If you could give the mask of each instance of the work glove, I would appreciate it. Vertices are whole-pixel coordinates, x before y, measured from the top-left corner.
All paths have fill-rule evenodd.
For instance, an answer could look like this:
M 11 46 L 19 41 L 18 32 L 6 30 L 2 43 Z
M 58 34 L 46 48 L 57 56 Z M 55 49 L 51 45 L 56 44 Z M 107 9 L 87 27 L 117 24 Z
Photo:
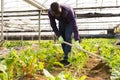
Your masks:
M 82 48 L 82 45 L 81 47 L 80 43 L 79 40 L 75 41 L 74 45 L 78 48 Z
M 58 40 L 61 44 L 62 42 L 63 44 L 64 40 L 61 35 L 60 37 L 59 35 Z
M 80 44 L 78 40 L 77 41 L 76 40 L 74 44 L 76 45 L 74 46 L 79 46 Z

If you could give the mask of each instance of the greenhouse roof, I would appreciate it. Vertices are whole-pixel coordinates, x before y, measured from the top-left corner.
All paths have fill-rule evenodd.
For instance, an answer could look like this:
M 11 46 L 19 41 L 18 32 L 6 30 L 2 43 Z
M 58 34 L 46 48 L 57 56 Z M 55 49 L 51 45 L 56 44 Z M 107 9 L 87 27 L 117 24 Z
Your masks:
M 39 12 L 36 10 L 39 10 L 44 9 L 42 10 L 48 9 L 51 3 L 56 1 L 62 4 L 64 4 L 69 5 L 75 9 L 77 15 L 78 14 L 85 14 L 89 13 L 94 15 L 95 13 L 108 14 L 114 14 L 118 16 L 114 16 L 106 17 L 107 16 L 100 17 L 96 17 L 86 18 L 84 17 L 82 18 L 78 16 L 77 20 L 77 24 L 80 30 L 81 29 L 90 29 L 90 28 L 94 29 L 98 29 L 102 28 L 103 29 L 112 28 L 119 24 L 120 24 L 120 15 L 119 17 L 120 9 L 120 0 L 3 0 L 4 2 L 3 1 L 4 18 L 4 31 L 27 31 L 25 30 L 32 31 L 38 31 L 39 17 Z M 42 30 L 51 30 L 51 28 L 49 24 L 49 20 L 47 15 L 41 15 L 40 23 L 41 29 Z M 0 4 L 1 6 L 1 2 Z
M 43 8 L 47 8 L 48 9 L 51 3 L 56 1 L 62 4 L 67 4 L 74 8 L 78 8 L 91 7 L 96 7 L 100 6 L 98 7 L 109 6 L 120 6 L 120 1 L 118 0 L 4 0 L 4 10 L 7 11 L 16 11 L 20 10 L 18 11 L 23 10 L 34 10 L 40 8 L 35 6 L 36 5 L 42 6 L 40 7 Z M 0 4 L 1 6 L 1 2 Z M 32 7 L 31 5 L 32 3 Z

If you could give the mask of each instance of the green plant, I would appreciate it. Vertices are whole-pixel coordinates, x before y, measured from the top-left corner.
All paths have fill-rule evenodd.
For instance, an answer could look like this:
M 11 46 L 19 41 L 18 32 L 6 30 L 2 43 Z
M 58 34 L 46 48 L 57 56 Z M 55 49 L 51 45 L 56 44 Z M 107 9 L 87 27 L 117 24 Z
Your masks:
M 8 55 L 5 59 L 5 64 L 7 68 L 8 79 L 15 79 L 15 78 L 16 74 L 15 76 L 16 71 L 15 73 L 15 68 L 18 64 L 17 61 L 17 57 L 18 57 L 15 50 L 14 49 L 11 53 L 10 51 L 10 55 L 9 53 Z
M 30 45 L 28 42 L 22 41 L 9 41 L 5 42 L 4 46 L 7 48 L 17 47 L 21 46 L 25 46 Z
M 61 58 L 62 55 L 63 57 L 63 52 L 60 50 L 62 50 L 60 46 L 57 46 L 50 41 L 46 42 L 44 42 L 40 43 L 40 49 L 35 53 L 39 56 L 36 57 L 38 57 L 40 61 L 44 61 L 45 63 L 45 68 L 47 68 L 49 70 L 53 70 L 54 67 L 52 66 L 56 65 L 56 64 L 61 66 L 62 65 L 58 62 Z
M 0 80 L 2 79 L 3 80 L 8 80 L 8 74 L 6 72 L 7 68 L 1 61 L 0 64 Z
M 5 63 L 7 67 L 7 73 L 9 74 L 8 78 L 9 76 L 9 79 L 15 79 L 22 76 L 27 76 L 25 77 L 30 78 L 35 76 L 36 73 L 37 75 L 37 71 L 42 70 L 44 67 L 44 62 L 39 62 L 37 58 L 37 56 L 32 49 L 29 48 L 27 49 L 19 54 L 19 56 L 16 51 L 17 50 L 12 51 L 7 57 L 6 56 Z
M 21 53 L 19 57 L 20 64 L 21 62 L 22 64 L 21 69 L 22 67 L 22 72 L 26 75 L 27 75 L 28 78 L 30 78 L 35 74 L 36 74 L 38 70 L 40 70 L 44 69 L 44 62 L 39 61 L 37 57 L 37 55 L 32 49 L 28 48 L 28 49 L 22 52 Z
M 69 55 L 69 60 L 72 65 L 69 68 L 65 69 L 59 61 L 60 60 L 63 58 L 63 52 L 61 46 L 59 46 L 55 44 L 52 43 L 52 41 L 42 41 L 39 45 L 39 49 L 35 50 L 31 50 L 33 49 L 29 47 L 22 51 L 23 52 L 17 53 L 17 51 L 15 50 L 11 51 L 7 56 L 6 58 L 0 58 L 0 78 L 4 79 L 2 80 L 7 80 L 7 79 L 11 80 L 15 80 L 23 76 L 29 78 L 34 77 L 36 80 L 36 75 L 40 72 L 45 68 L 49 71 L 51 71 L 51 69 L 54 73 L 55 66 L 53 65 L 57 65 L 61 66 L 60 68 L 64 69 L 64 71 L 59 73 L 58 75 L 54 76 L 55 80 L 59 80 L 63 79 L 68 80 L 85 80 L 87 76 L 84 75 L 80 77 L 77 77 L 76 74 L 79 73 L 80 75 L 81 70 L 84 70 L 84 67 L 87 62 L 89 59 L 89 55 L 83 52 L 76 48 L 72 48 L 72 52 Z M 115 39 L 84 39 L 80 45 L 85 49 L 94 53 L 99 49 L 94 45 L 99 45 L 100 55 L 100 56 L 104 57 L 104 58 L 109 66 L 111 67 L 111 79 L 114 80 L 119 80 L 120 78 L 120 50 L 116 48 L 113 44 L 115 41 Z M 9 48 L 17 46 L 21 46 L 21 42 L 17 41 L 19 42 L 11 42 L 7 44 L 7 42 L 6 41 L 6 46 Z M 73 69 L 75 72 L 72 73 L 68 70 Z M 6 68 L 3 67 L 7 66 L 6 67 Z M 59 77 L 60 75 L 61 77 L 61 78 Z M 25 46 L 27 46 L 26 44 Z
M 46 76 L 48 80 L 84 80 L 88 77 L 84 75 L 85 76 L 82 76 L 79 78 L 74 77 L 70 72 L 66 71 L 61 71 L 58 75 L 54 76 L 51 74 L 45 69 L 43 69 L 43 72 L 45 76 Z

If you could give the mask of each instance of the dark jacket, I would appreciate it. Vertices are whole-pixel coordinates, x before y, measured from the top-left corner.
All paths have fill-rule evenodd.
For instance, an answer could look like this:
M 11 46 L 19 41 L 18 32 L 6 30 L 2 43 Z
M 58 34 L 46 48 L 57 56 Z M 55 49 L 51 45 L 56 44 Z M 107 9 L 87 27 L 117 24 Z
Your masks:
M 57 36 L 60 36 L 59 31 L 57 28 L 55 20 L 56 19 L 62 23 L 67 24 L 71 24 L 73 28 L 74 36 L 75 40 L 79 40 L 78 30 L 75 18 L 75 14 L 72 8 L 68 6 L 62 5 L 60 5 L 62 9 L 62 12 L 60 17 L 55 17 L 52 13 L 50 9 L 49 8 L 48 14 L 50 21 L 51 26 L 53 30 Z

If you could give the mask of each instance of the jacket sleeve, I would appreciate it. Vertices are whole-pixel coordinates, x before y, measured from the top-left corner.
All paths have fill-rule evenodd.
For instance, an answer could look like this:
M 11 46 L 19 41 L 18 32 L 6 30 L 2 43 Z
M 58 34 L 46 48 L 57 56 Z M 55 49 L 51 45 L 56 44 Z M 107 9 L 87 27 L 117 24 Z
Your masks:
M 59 31 L 56 25 L 56 22 L 54 16 L 52 16 L 49 10 L 48 15 L 50 20 L 50 24 L 53 30 L 56 35 L 56 36 L 60 36 Z
M 74 34 L 74 36 L 75 40 L 79 40 L 78 28 L 76 23 L 76 19 L 75 21 L 76 17 L 75 14 L 73 10 L 74 9 L 70 9 L 68 13 L 68 17 L 67 15 L 69 21 L 72 26 Z

